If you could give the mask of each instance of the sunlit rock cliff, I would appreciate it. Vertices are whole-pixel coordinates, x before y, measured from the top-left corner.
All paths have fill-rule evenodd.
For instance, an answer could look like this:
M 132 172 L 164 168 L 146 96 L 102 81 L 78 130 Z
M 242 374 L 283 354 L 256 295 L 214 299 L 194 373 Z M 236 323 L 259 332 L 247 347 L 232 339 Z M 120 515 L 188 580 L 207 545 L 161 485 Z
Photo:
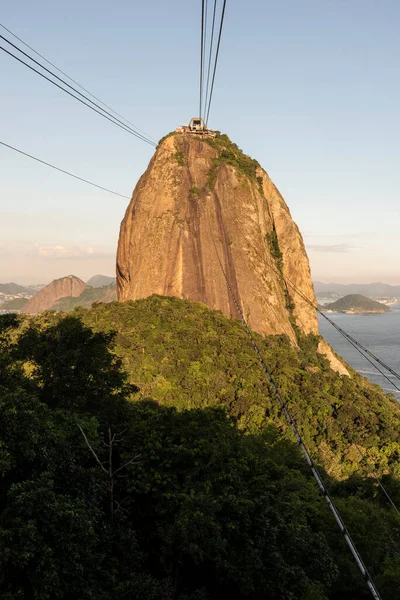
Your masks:
M 250 326 L 258 332 L 272 334 L 284 333 L 296 344 L 295 325 L 306 334 L 319 332 L 315 310 L 304 298 L 316 304 L 308 259 L 301 235 L 283 198 L 267 174 L 258 163 L 246 155 L 224 135 L 205 139 L 187 133 L 167 136 L 159 145 L 146 171 L 138 182 L 121 225 L 117 257 L 117 293 L 120 301 L 142 298 L 155 294 L 174 296 L 203 303 L 222 312 L 227 316 L 238 317 L 238 312 L 227 286 L 228 282 Z M 344 368 L 334 357 L 329 347 L 322 342 L 320 350 L 327 354 L 333 367 L 344 372 Z
M 23 311 L 27 313 L 36 314 L 49 309 L 61 298 L 70 297 L 78 297 L 85 290 L 87 286 L 82 280 L 75 276 L 71 275 L 53 281 L 32 297 L 28 303 L 24 306 Z

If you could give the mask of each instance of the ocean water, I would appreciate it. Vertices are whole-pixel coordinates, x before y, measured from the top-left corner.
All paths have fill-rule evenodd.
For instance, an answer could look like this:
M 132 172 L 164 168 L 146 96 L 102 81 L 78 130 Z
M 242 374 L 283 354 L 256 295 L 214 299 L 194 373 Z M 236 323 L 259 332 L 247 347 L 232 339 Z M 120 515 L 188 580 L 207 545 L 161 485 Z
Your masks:
M 383 314 L 357 315 L 351 315 L 339 313 L 327 313 L 328 317 L 394 370 L 400 374 L 400 304 L 390 305 L 391 311 Z M 318 315 L 320 333 L 334 349 L 343 358 L 356 370 L 362 375 L 369 378 L 372 382 L 380 385 L 384 391 L 393 393 L 398 400 L 400 400 L 400 394 L 366 359 L 362 357 L 338 331 L 320 315 Z M 386 371 L 387 376 L 400 388 L 400 381 Z M 381 370 L 385 371 L 382 367 L 378 365 Z

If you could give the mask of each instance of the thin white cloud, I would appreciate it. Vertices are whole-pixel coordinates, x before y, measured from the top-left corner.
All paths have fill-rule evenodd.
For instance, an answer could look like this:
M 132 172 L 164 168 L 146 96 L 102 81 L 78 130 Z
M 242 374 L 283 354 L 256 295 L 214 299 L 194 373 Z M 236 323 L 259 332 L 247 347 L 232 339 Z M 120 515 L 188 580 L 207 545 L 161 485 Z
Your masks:
M 339 253 L 350 252 L 356 249 L 355 247 L 348 244 L 335 244 L 329 245 L 319 244 L 321 245 L 315 244 L 307 244 L 307 249 L 312 250 L 316 252 L 331 253 Z
M 94 260 L 98 259 L 111 258 L 115 257 L 115 251 L 88 245 L 62 245 L 58 244 L 54 245 L 49 245 L 35 244 L 32 248 L 30 254 L 36 256 L 46 259 L 53 260 L 78 260 L 89 259 Z
M 343 239 L 364 238 L 368 238 L 372 236 L 376 236 L 376 233 L 368 231 L 363 231 L 342 233 L 334 232 L 336 233 L 328 232 L 323 231 L 325 230 L 318 231 L 306 230 L 306 229 L 301 231 L 304 238 L 318 238 L 330 236 L 328 237 L 338 239 L 344 240 Z

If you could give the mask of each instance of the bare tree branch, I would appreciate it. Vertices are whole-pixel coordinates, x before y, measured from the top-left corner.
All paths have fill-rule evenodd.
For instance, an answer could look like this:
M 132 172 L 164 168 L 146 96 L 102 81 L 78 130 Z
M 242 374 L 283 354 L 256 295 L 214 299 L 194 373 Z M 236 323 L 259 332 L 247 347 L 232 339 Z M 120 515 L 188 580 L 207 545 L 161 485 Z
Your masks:
M 131 464 L 138 464 L 142 461 L 137 461 L 135 460 L 141 456 L 141 454 L 139 454 L 137 455 L 128 461 L 123 465 L 114 471 L 113 474 L 114 475 L 126 467 Z
M 117 508 L 115 512 L 119 510 L 121 510 L 125 512 L 127 514 L 129 514 L 129 511 L 125 508 L 120 505 L 123 503 L 120 503 L 116 500 L 114 500 L 114 501 L 117 506 Z
M 105 473 L 108 474 L 108 472 L 103 465 L 99 459 L 97 455 L 90 444 L 86 435 L 80 425 L 78 423 L 78 427 L 82 434 L 84 438 L 86 443 L 90 450 L 96 461 Z
M 106 474 L 108 478 L 108 489 L 110 509 L 110 515 L 111 523 L 114 523 L 115 509 L 114 505 L 117 504 L 117 509 L 125 510 L 117 500 L 115 500 L 114 495 L 115 475 L 128 466 L 134 464 L 138 464 L 142 461 L 136 461 L 142 455 L 138 454 L 129 460 L 120 467 L 114 471 L 113 468 L 113 447 L 120 441 L 116 439 L 117 434 L 111 432 L 111 428 L 108 428 L 108 443 L 103 442 L 103 444 L 108 450 L 108 460 L 101 462 L 98 456 L 89 442 L 87 437 L 80 425 L 78 423 L 78 427 L 82 434 L 88 447 L 89 448 L 97 463 Z M 104 464 L 108 464 L 108 469 L 104 468 Z M 117 435 L 121 435 L 125 432 L 120 432 L 122 433 Z

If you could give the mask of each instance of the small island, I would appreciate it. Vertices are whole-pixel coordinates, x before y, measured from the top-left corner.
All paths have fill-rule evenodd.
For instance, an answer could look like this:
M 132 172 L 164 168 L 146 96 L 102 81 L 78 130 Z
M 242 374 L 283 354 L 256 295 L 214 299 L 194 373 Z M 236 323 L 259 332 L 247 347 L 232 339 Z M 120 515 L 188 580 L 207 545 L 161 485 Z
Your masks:
M 371 299 L 360 294 L 349 294 L 332 303 L 326 304 L 320 310 L 327 311 L 338 312 L 350 314 L 380 314 L 388 312 L 390 308 L 384 304 Z

